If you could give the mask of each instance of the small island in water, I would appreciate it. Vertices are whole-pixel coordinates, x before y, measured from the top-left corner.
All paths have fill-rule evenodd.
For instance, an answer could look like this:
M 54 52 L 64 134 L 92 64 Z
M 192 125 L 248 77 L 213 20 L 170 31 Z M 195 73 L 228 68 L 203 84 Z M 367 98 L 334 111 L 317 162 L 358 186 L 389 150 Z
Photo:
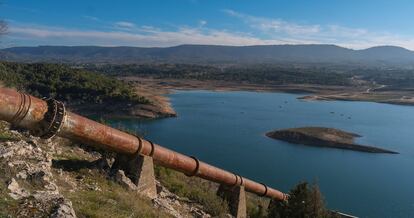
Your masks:
M 398 152 L 372 146 L 361 145 L 354 143 L 355 137 L 361 137 L 360 135 L 353 133 L 343 131 L 338 129 L 321 127 L 302 127 L 300 128 L 292 128 L 286 129 L 276 130 L 266 133 L 266 136 L 275 139 L 286 141 L 291 143 L 300 144 L 318 147 L 328 147 L 333 148 L 353 150 L 362 152 L 379 153 L 385 153 L 398 154 Z

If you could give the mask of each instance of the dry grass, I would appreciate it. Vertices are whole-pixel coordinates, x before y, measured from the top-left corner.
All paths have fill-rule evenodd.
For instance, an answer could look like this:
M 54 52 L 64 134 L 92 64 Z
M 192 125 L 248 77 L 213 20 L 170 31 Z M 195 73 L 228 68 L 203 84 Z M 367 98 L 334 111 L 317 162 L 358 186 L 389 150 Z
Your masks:
M 89 161 L 79 160 L 79 158 L 75 158 L 70 163 L 71 159 L 62 160 L 66 161 L 71 168 L 68 168 L 67 171 L 63 172 L 63 176 L 55 175 L 56 181 L 63 195 L 72 201 L 76 213 L 78 217 L 118 217 L 122 218 L 155 217 L 170 217 L 166 214 L 154 209 L 151 201 L 141 197 L 138 193 L 129 191 L 107 178 L 106 174 L 97 169 L 93 169 L 88 166 Z M 54 170 L 54 173 L 58 174 L 58 170 Z M 73 165 L 80 165 L 79 168 Z M 75 183 L 75 187 L 72 185 Z
M 155 169 L 156 176 L 160 183 L 166 187 L 167 189 L 181 197 L 185 197 L 198 203 L 204 206 L 205 210 L 213 216 L 223 216 L 228 213 L 228 209 L 227 205 L 221 198 L 216 195 L 218 185 L 208 181 L 195 177 L 188 177 L 183 174 L 163 167 L 157 166 Z
M 19 202 L 18 201 L 11 198 L 8 194 L 7 183 L 8 181 L 5 180 L 3 176 L 0 176 L 0 217 L 7 217 L 14 216 L 16 215 Z

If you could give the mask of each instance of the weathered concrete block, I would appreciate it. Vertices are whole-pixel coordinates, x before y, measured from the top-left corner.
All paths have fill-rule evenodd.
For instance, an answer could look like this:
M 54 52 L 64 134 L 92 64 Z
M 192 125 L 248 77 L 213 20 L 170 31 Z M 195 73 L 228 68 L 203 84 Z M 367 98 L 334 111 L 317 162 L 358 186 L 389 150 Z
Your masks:
M 124 155 L 118 154 L 112 167 L 111 171 L 116 172 L 119 170 L 123 170 L 126 176 L 131 179 L 132 183 L 136 185 L 136 190 L 138 193 L 153 199 L 157 197 L 157 193 L 155 180 L 153 160 L 152 157 L 139 155 L 131 156 Z
M 245 191 L 244 186 L 232 186 L 220 185 L 217 194 L 219 196 L 228 202 L 229 207 L 231 214 L 237 218 L 245 218 L 247 217 L 246 200 L 246 195 Z

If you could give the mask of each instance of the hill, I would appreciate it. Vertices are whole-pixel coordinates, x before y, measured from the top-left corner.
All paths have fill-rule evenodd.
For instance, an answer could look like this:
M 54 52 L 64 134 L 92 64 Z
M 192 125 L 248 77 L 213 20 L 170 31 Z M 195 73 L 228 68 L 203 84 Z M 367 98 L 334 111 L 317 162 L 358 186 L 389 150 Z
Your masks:
M 332 45 L 314 44 L 316 45 L 273 45 L 239 46 L 197 45 L 183 45 L 163 48 L 123 47 L 76 46 L 50 46 L 28 47 L 18 47 L 8 48 L 0 50 L 0 60 L 16 61 L 23 62 L 41 62 L 88 63 L 114 63 L 118 64 L 133 63 L 143 63 L 160 62 L 175 63 L 220 64 L 229 63 L 236 64 L 240 63 L 247 64 L 285 62 L 312 63 L 330 63 L 353 64 L 376 64 L 380 63 L 389 64 L 404 64 L 413 65 L 414 61 L 414 52 L 401 47 L 389 46 L 374 47 L 361 50 L 354 50 Z
M 147 117 L 173 116 L 173 113 L 165 110 L 152 98 L 143 97 L 145 93 L 138 93 L 135 87 L 127 83 L 108 76 L 91 72 L 81 69 L 76 69 L 60 64 L 46 64 L 40 63 L 32 64 L 28 64 L 5 62 L 0 62 L 0 84 L 22 90 L 35 96 L 40 97 L 51 97 L 64 102 L 71 110 L 90 115 L 128 116 Z

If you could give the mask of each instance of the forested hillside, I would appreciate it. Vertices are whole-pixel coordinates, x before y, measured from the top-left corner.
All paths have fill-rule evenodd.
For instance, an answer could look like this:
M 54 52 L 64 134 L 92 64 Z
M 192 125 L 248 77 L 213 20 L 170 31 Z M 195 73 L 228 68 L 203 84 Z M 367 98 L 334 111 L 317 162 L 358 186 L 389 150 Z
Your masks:
M 188 79 L 203 80 L 216 80 L 238 82 L 261 84 L 274 84 L 278 85 L 285 84 L 306 84 L 329 85 L 351 85 L 350 76 L 349 74 L 338 73 L 333 70 L 321 68 L 303 68 L 285 67 L 278 65 L 271 65 L 265 64 L 244 66 L 244 65 L 224 67 L 209 65 L 177 64 L 133 64 L 129 65 L 87 65 L 85 69 L 114 76 L 136 76 L 160 78 Z
M 132 86 L 108 76 L 78 69 L 73 69 L 65 65 L 53 64 L 45 64 L 41 63 L 35 64 L 27 64 L 4 62 L 0 62 L 0 79 L 5 86 L 14 87 L 39 97 L 52 97 L 67 102 L 80 104 L 81 103 L 94 103 L 99 104 L 109 102 L 148 103 L 148 100 L 136 94 Z
M 18 47 L 8 48 L 0 50 L 0 60 L 31 62 L 82 63 L 101 63 L 122 64 L 145 63 L 181 63 L 204 64 L 236 64 L 285 63 L 337 63 L 354 65 L 359 64 L 374 66 L 383 65 L 406 66 L 413 66 L 414 56 L 414 52 L 401 47 L 391 46 L 382 46 L 359 50 L 355 50 L 333 45 L 325 44 L 305 44 L 301 45 L 273 45 L 239 46 L 201 45 L 184 45 L 169 47 L 155 47 L 151 48 L 141 47 L 111 47 L 89 46 L 50 46 L 28 47 Z

